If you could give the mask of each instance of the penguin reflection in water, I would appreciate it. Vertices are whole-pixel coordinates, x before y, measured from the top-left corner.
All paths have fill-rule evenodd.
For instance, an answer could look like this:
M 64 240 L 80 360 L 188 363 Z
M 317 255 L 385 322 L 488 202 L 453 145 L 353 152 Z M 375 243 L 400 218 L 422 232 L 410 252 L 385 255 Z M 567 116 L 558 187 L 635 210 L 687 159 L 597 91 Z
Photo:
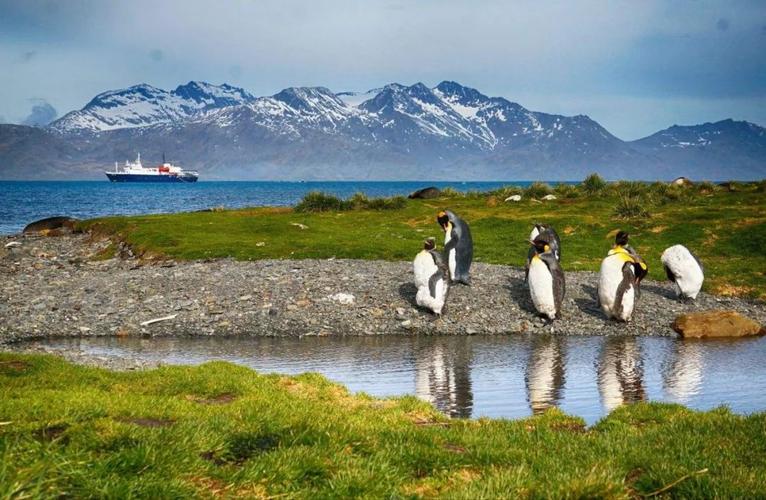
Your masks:
M 473 242 L 468 224 L 450 211 L 446 210 L 439 213 L 437 217 L 437 221 L 445 233 L 444 247 L 444 251 L 448 266 L 450 277 L 452 281 L 461 283 L 470 286 L 471 282 L 469 272 L 472 261 L 473 253 Z
M 564 274 L 549 242 L 545 239 L 545 235 L 541 234 L 532 242 L 532 255 L 529 266 L 528 279 L 530 294 L 535 307 L 540 315 L 545 316 L 550 320 L 560 317 L 565 291 L 565 281 Z
M 561 246 L 560 239 L 553 227 L 545 224 L 535 223 L 530 234 L 529 241 L 533 241 L 542 235 L 542 238 L 549 243 L 551 250 L 557 261 L 561 261 L 561 254 L 560 250 Z M 531 246 L 529 250 L 525 266 L 525 283 L 528 282 L 530 263 L 535 253 L 534 246 Z
M 413 263 L 415 282 L 417 287 L 416 302 L 419 306 L 428 308 L 436 314 L 442 315 L 449 290 L 449 272 L 442 256 L 435 248 L 435 238 L 429 238 L 425 241 L 423 250 L 417 254 Z
M 608 253 L 602 262 L 599 274 L 598 295 L 599 303 L 606 317 L 626 322 L 630 321 L 637 297 L 637 291 L 638 285 L 647 272 L 647 268 L 640 256 L 627 245 L 628 237 L 627 233 L 619 232 L 615 245 Z

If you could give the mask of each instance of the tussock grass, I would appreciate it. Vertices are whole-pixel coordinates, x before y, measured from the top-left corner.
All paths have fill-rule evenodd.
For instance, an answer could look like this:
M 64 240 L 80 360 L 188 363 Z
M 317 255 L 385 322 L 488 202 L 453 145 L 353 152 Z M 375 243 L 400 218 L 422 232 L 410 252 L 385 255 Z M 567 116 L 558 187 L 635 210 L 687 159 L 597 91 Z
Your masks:
M 581 197 L 581 191 L 578 186 L 570 184 L 560 183 L 555 186 L 553 190 L 555 195 L 561 198 L 566 199 L 573 199 Z
M 397 196 L 386 198 L 368 198 L 364 193 L 357 193 L 347 200 L 344 200 L 332 195 L 321 192 L 310 192 L 295 206 L 295 211 L 301 213 L 310 213 L 336 211 L 363 210 L 397 210 L 405 207 L 408 201 L 402 196 Z
M 524 190 L 524 194 L 526 197 L 538 199 L 549 194 L 552 194 L 553 190 L 550 185 L 542 182 L 534 182 Z
M 230 363 L 214 362 L 195 367 L 165 367 L 151 371 L 119 373 L 73 365 L 52 356 L 0 355 L 0 497 L 147 498 L 247 497 L 266 498 L 392 498 L 446 496 L 455 498 L 578 497 L 638 498 L 668 487 L 666 494 L 680 498 L 759 497 L 766 495 L 765 413 L 739 416 L 724 408 L 702 413 L 667 404 L 637 404 L 617 409 L 593 427 L 586 429 L 582 420 L 553 409 L 541 415 L 519 420 L 449 420 L 428 404 L 409 397 L 381 400 L 354 394 L 314 373 L 295 376 L 263 375 Z M 229 395 L 223 404 L 203 404 L 223 394 Z
M 587 194 L 592 195 L 597 194 L 604 190 L 607 186 L 606 181 L 602 177 L 595 173 L 594 173 L 587 176 L 584 180 L 581 185 L 582 188 Z
M 646 197 L 640 196 L 621 195 L 614 209 L 614 215 L 623 218 L 649 218 L 650 214 L 646 207 L 648 201 Z

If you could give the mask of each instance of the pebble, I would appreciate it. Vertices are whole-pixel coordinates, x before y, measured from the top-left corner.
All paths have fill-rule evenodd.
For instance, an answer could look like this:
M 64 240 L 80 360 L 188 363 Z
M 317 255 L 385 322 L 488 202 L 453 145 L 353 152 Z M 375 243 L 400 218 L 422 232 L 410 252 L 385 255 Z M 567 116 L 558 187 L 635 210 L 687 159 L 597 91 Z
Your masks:
M 506 334 L 553 331 L 558 335 L 635 335 L 676 336 L 670 325 L 679 313 L 716 309 L 735 310 L 766 324 L 766 306 L 763 302 L 701 294 L 695 302 L 679 303 L 669 283 L 645 280 L 633 321 L 627 324 L 606 320 L 596 304 L 596 274 L 591 272 L 566 272 L 567 294 L 562 318 L 550 326 L 536 316 L 520 268 L 476 263 L 472 266 L 473 287 L 452 286 L 444 315 L 439 319 L 416 305 L 411 263 L 336 259 L 289 261 L 272 260 L 238 261 L 227 259 L 208 261 L 175 261 L 172 268 L 166 262 L 142 260 L 125 251 L 122 258 L 92 260 L 110 242 L 93 241 L 83 234 L 54 237 L 20 236 L 22 244 L 0 258 L 0 345 L 47 336 L 119 335 L 124 336 L 224 335 L 281 336 L 401 334 Z M 142 331 L 137 325 L 145 321 L 177 314 L 174 320 L 154 323 Z M 11 240 L 0 238 L 0 249 Z M 55 257 L 60 266 L 47 265 Z

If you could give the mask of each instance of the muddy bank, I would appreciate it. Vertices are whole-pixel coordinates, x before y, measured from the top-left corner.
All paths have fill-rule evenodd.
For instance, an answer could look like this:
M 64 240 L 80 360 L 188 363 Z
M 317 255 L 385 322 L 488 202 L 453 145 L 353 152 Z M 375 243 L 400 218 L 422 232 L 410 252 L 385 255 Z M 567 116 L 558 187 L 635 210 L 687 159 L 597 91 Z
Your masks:
M 348 260 L 165 262 L 148 263 L 132 258 L 93 260 L 108 243 L 89 243 L 84 234 L 52 238 L 36 237 L 16 238 L 22 245 L 0 252 L 0 343 L 50 336 L 114 335 L 118 336 L 205 335 L 258 335 L 281 336 L 327 335 L 434 334 L 508 334 L 538 330 L 570 335 L 676 335 L 669 326 L 678 313 L 712 309 L 734 309 L 763 323 L 766 319 L 766 306 L 760 302 L 701 294 L 695 303 L 686 304 L 676 301 L 670 284 L 646 281 L 633 322 L 627 325 L 605 320 L 596 304 L 596 273 L 586 272 L 566 272 L 567 290 L 563 319 L 548 325 L 536 316 L 523 281 L 523 269 L 498 265 L 474 264 L 472 287 L 456 286 L 452 289 L 445 315 L 440 319 L 415 307 L 410 263 Z

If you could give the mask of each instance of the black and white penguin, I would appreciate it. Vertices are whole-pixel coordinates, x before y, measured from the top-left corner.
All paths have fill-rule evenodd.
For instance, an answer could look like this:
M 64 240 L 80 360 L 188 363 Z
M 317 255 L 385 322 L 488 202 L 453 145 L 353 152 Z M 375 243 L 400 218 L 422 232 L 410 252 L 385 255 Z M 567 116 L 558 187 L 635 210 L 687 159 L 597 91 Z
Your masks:
M 553 252 L 550 243 L 540 235 L 532 242 L 533 254 L 529 267 L 528 282 L 531 297 L 537 311 L 550 320 L 560 317 L 565 291 L 565 281 L 564 274 Z
M 615 237 L 615 243 L 613 248 L 623 248 L 634 258 L 634 270 L 636 294 L 640 296 L 640 283 L 648 274 L 648 267 L 645 261 L 638 253 L 638 252 L 629 245 L 629 233 L 620 230 Z
M 473 242 L 468 224 L 450 211 L 446 210 L 439 213 L 437 217 L 437 221 L 445 233 L 444 250 L 450 274 L 452 281 L 459 282 L 467 285 L 471 284 L 469 272 L 472 261 L 473 251 Z
M 622 246 L 615 246 L 602 261 L 599 274 L 598 295 L 600 306 L 607 317 L 627 322 L 631 319 L 636 300 L 636 276 L 635 271 L 637 263 L 634 257 Z
M 551 251 L 552 251 L 556 259 L 560 262 L 561 258 L 561 245 L 559 236 L 551 226 L 544 224 L 535 223 L 530 234 L 529 241 L 534 241 L 538 236 L 543 235 L 543 240 L 550 242 Z M 529 266 L 534 253 L 534 246 L 531 246 L 528 252 L 527 259 L 525 265 L 525 282 L 528 282 Z
M 442 256 L 435 248 L 435 238 L 429 238 L 425 241 L 423 250 L 418 253 L 414 260 L 413 265 L 415 284 L 417 288 L 416 302 L 419 306 L 428 308 L 438 315 L 442 314 L 449 290 L 449 272 Z
M 680 299 L 696 299 L 704 280 L 704 271 L 701 262 L 683 245 L 677 244 L 666 249 L 661 256 L 661 260 L 669 280 L 675 284 L 676 291 Z

